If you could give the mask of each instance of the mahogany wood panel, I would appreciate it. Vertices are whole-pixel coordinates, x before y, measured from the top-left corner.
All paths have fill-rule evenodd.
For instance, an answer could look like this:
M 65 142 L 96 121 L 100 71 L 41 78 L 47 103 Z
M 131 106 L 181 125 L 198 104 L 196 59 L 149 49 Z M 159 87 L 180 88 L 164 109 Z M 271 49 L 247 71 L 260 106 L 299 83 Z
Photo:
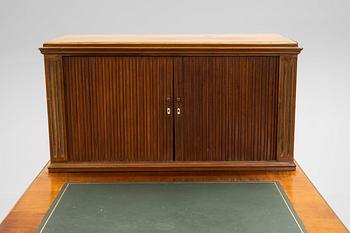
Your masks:
M 301 220 L 309 233 L 347 233 L 349 232 L 308 179 L 298 166 L 296 171 L 282 172 L 196 172 L 189 172 L 185 173 L 177 172 L 146 172 L 132 173 L 128 172 L 115 174 L 117 173 L 48 173 L 47 167 L 45 167 L 17 203 L 0 225 L 0 233 L 32 233 L 36 232 L 38 226 L 62 186 L 66 182 L 173 182 L 202 181 L 215 182 L 242 181 L 279 181 L 285 190 L 288 197 Z
M 180 160 L 209 161 L 213 160 L 222 161 L 267 161 L 276 160 L 277 118 L 278 72 L 279 57 L 186 57 L 177 59 L 175 74 L 175 107 L 180 109 L 180 115 L 175 114 L 175 159 Z
M 49 125 L 50 145 L 50 149 L 51 161 L 67 161 L 67 147 L 66 130 L 65 111 L 64 90 L 64 86 L 62 70 L 62 61 L 60 56 L 45 56 L 45 70 L 46 82 L 47 104 Z
M 160 57 L 63 57 L 64 96 L 66 104 L 67 140 L 67 155 L 69 161 L 104 161 L 162 161 L 171 160 L 173 155 L 172 136 L 172 115 L 167 115 L 166 111 L 167 105 L 172 103 L 165 98 L 172 96 L 172 83 L 173 75 L 172 58 Z
M 279 73 L 279 81 L 278 92 L 279 90 L 278 99 L 278 136 L 277 157 L 279 161 L 293 161 L 294 153 L 294 137 L 295 121 L 296 87 L 296 81 L 297 77 L 296 74 L 297 56 L 280 56 Z

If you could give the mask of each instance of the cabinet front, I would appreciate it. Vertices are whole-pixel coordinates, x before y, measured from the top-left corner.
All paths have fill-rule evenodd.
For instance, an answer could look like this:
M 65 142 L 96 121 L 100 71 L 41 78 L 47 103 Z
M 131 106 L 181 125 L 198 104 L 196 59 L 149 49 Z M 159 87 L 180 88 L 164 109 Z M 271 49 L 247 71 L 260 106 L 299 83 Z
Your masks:
M 51 160 L 49 171 L 59 172 L 108 171 L 219 171 L 244 170 L 295 170 L 294 155 L 294 129 L 297 70 L 297 57 L 301 50 L 297 42 L 276 34 L 256 35 L 96 35 L 64 36 L 45 42 L 40 50 L 44 55 Z
M 278 97 L 278 75 L 279 57 L 271 56 L 254 56 L 248 57 L 242 56 L 228 57 L 189 57 L 177 58 L 174 70 L 174 79 L 175 107 L 178 111 L 174 118 L 175 130 L 175 158 L 179 161 L 260 161 L 276 160 Z
M 172 113 L 166 110 L 172 108 L 172 103 L 169 97 L 173 96 L 173 67 L 172 58 L 164 57 L 135 57 L 97 56 L 93 57 L 81 56 L 67 56 L 62 58 L 63 74 L 62 73 L 65 111 L 67 144 L 67 161 L 93 161 L 97 162 L 108 161 L 167 161 L 173 159 L 173 130 Z

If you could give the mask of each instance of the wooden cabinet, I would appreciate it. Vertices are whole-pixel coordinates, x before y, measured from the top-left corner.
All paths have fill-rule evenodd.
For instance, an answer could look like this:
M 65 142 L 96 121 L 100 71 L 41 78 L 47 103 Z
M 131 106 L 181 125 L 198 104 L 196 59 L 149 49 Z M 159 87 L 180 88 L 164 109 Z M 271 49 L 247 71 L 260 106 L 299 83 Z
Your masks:
M 278 35 L 238 35 L 126 36 L 65 36 L 46 42 L 40 50 L 44 54 L 46 76 L 51 158 L 50 171 L 159 171 L 242 170 L 294 169 L 293 153 L 297 55 L 301 50 L 295 42 Z

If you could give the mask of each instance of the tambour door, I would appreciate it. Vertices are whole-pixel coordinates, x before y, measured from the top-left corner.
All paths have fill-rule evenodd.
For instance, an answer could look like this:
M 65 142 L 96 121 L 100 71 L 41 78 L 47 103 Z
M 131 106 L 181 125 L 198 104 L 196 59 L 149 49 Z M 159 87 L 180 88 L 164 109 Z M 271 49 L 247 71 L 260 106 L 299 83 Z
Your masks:
M 96 162 L 109 161 L 167 161 L 173 159 L 173 131 L 172 112 L 168 115 L 167 108 L 172 109 L 172 99 L 167 99 L 173 96 L 173 59 L 168 57 L 139 57 L 97 56 L 93 57 L 83 56 L 67 56 L 62 58 L 67 142 L 67 161 L 92 161 Z
M 278 57 L 270 56 L 253 56 L 249 57 L 239 56 L 227 56 L 223 57 L 189 57 L 177 58 L 174 69 L 174 93 L 176 113 L 174 117 L 175 129 L 175 159 L 180 161 L 259 161 L 276 160 L 278 85 Z

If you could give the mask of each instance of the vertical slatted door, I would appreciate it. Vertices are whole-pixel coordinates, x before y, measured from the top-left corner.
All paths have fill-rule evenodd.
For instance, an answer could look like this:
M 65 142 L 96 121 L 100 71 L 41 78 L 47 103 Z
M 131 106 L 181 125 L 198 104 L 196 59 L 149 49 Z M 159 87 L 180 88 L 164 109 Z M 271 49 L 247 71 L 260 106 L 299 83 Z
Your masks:
M 167 103 L 166 98 L 172 96 L 173 84 L 173 67 L 172 58 L 163 57 L 76 57 L 67 56 L 63 58 L 65 94 L 67 120 L 68 156 L 68 161 L 92 161 L 96 162 L 109 161 L 165 161 L 172 160 L 173 154 L 173 128 L 172 115 L 168 115 L 166 109 L 171 102 Z
M 175 114 L 175 160 L 184 161 L 267 161 L 276 160 L 277 117 L 278 91 L 278 57 L 239 57 L 188 57 L 178 58 L 174 69 L 175 87 L 174 85 L 175 108 L 179 108 L 179 114 Z

